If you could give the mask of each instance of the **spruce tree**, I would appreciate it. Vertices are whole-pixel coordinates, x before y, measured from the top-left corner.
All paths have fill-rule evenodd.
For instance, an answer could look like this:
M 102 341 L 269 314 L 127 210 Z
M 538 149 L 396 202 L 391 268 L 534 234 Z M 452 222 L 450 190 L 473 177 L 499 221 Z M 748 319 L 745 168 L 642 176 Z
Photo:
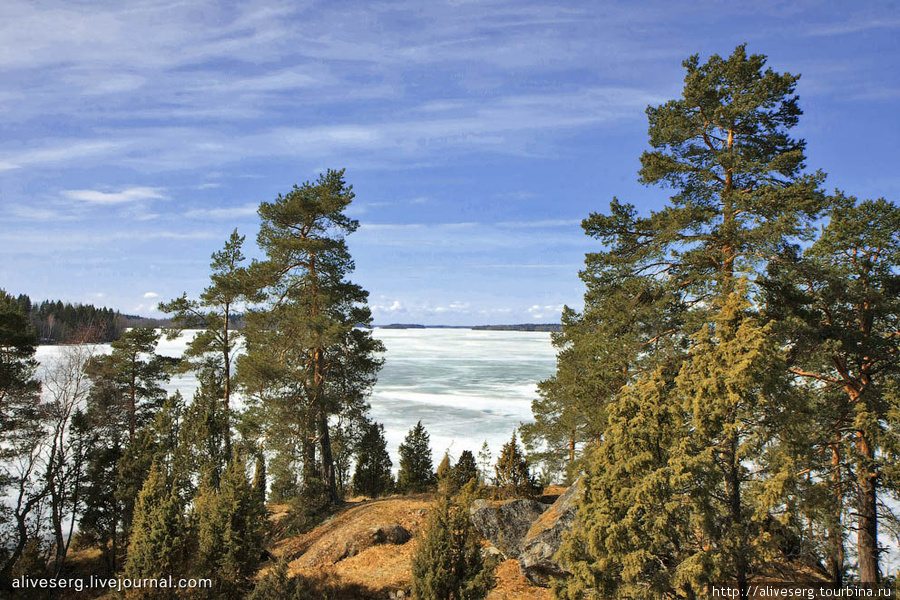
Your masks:
M 372 422 L 364 434 L 359 447 L 356 466 L 352 481 L 353 489 L 356 494 L 368 496 L 374 498 L 388 493 L 393 485 L 393 479 L 391 473 L 392 462 L 387 451 L 383 425 Z
M 187 453 L 188 469 L 198 481 L 205 477 L 210 477 L 214 486 L 218 486 L 219 480 L 228 460 L 227 444 L 229 424 L 226 408 L 221 401 L 223 390 L 223 382 L 214 370 L 205 370 L 198 373 L 198 387 L 195 392 L 191 403 L 185 410 L 184 424 L 182 428 L 182 445 L 191 450 Z
M 420 493 L 428 490 L 434 485 L 435 477 L 432 466 L 432 458 L 430 444 L 430 437 L 420 420 L 414 428 L 409 431 L 404 441 L 399 447 L 400 465 L 397 481 L 398 491 L 412 493 Z
M 474 456 L 470 450 L 464 450 L 461 453 L 456 465 L 452 469 L 450 476 L 456 489 L 460 489 L 474 479 L 477 480 L 478 476 L 478 472 Z
M 358 223 L 344 213 L 355 195 L 343 179 L 343 171 L 329 170 L 314 183 L 307 182 L 276 198 L 274 202 L 262 202 L 258 211 L 262 221 L 258 242 L 267 259 L 251 266 L 251 282 L 267 301 L 261 309 L 248 312 L 245 332 L 247 353 L 237 363 L 241 379 L 252 400 L 262 405 L 267 436 L 286 468 L 301 467 L 302 485 L 311 490 L 323 482 L 327 501 L 337 502 L 339 498 L 328 418 L 341 413 L 347 406 L 364 404 L 382 362 L 376 355 L 384 349 L 363 326 L 371 323 L 371 314 L 366 304 L 368 293 L 346 278 L 354 267 L 344 238 L 358 229 Z

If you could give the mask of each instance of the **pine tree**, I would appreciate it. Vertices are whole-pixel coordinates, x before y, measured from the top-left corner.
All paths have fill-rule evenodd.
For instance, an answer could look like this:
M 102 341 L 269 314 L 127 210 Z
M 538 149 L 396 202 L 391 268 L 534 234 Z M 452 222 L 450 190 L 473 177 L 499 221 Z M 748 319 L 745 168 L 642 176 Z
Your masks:
M 568 312 L 559 344 L 562 351 L 557 376 L 542 387 L 546 411 L 543 426 L 557 429 L 546 439 L 551 447 L 568 432 L 586 432 L 608 452 L 592 452 L 584 466 L 589 475 L 612 470 L 613 455 L 621 461 L 628 442 L 615 436 L 653 437 L 653 431 L 642 434 L 613 426 L 613 415 L 621 412 L 637 388 L 658 395 L 661 413 L 676 415 L 685 434 L 701 424 L 709 439 L 693 451 L 731 465 L 731 473 L 719 480 L 732 504 L 723 514 L 721 506 L 693 507 L 686 517 L 706 514 L 735 524 L 749 514 L 761 522 L 773 516 L 764 507 L 779 511 L 775 484 L 744 474 L 732 459 L 745 441 L 732 420 L 684 409 L 684 401 L 691 393 L 677 374 L 697 366 L 701 349 L 715 353 L 716 344 L 704 342 L 704 332 L 719 319 L 740 284 L 751 297 L 759 292 L 765 269 L 789 244 L 813 238 L 812 224 L 825 206 L 820 174 L 804 174 L 804 142 L 789 136 L 801 113 L 795 91 L 797 77 L 765 69 L 765 56 L 748 54 L 740 45 L 728 59 L 713 55 L 702 65 L 696 55 L 683 62 L 686 72 L 683 97 L 647 110 L 651 150 L 641 156 L 640 182 L 671 187 L 674 193 L 665 208 L 641 217 L 633 206 L 612 200 L 609 214 L 593 214 L 582 224 L 587 234 L 603 242 L 604 251 L 588 254 L 582 277 L 587 287 L 583 313 Z M 746 528 L 740 545 L 724 549 L 730 542 L 714 539 L 717 564 L 687 568 L 707 553 L 692 550 L 662 559 L 646 572 L 625 548 L 613 555 L 590 543 L 572 558 L 576 575 L 572 585 L 592 589 L 624 589 L 621 585 L 687 588 L 697 579 L 684 574 L 709 568 L 735 580 L 746 596 L 751 543 L 756 534 Z M 631 463 L 636 469 L 622 485 L 633 485 L 657 473 L 665 487 L 681 483 L 681 461 L 689 452 L 679 447 L 648 447 Z M 642 520 L 634 524 L 622 517 L 630 502 L 638 512 L 641 505 L 624 490 L 606 498 L 617 505 L 595 505 L 577 525 L 581 537 L 610 512 L 636 531 L 647 525 Z M 752 369 L 735 383 L 727 367 L 709 371 L 709 389 L 726 389 L 739 384 L 745 390 L 761 390 L 779 378 L 764 369 Z M 685 508 L 678 501 L 666 502 L 668 490 L 663 490 L 654 522 L 681 521 Z M 631 569 L 624 576 L 611 567 L 601 578 L 588 566 L 605 562 Z M 748 491 L 758 483 L 767 490 L 758 500 Z M 770 435 L 761 429 L 746 433 L 748 440 Z M 721 445 L 737 447 L 722 455 Z M 715 489 L 705 478 L 702 488 Z
M 400 469 L 398 474 L 397 485 L 399 491 L 410 493 L 420 493 L 428 490 L 434 485 L 435 477 L 432 467 L 432 460 L 429 435 L 420 421 L 409 431 L 404 441 L 399 447 L 400 463 Z
M 495 583 L 493 572 L 496 565 L 491 561 L 484 561 L 478 538 L 470 519 L 467 507 L 455 503 L 448 494 L 442 494 L 429 513 L 423 539 L 419 543 L 412 561 L 413 597 L 418 600 L 475 600 L 484 598 Z
M 776 257 L 786 244 L 813 237 L 812 223 L 824 207 L 825 199 L 819 188 L 823 174 L 804 175 L 804 142 L 789 136 L 801 113 L 794 91 L 798 77 L 765 68 L 765 56 L 748 54 L 740 45 L 728 59 L 713 55 L 702 65 L 696 55 L 683 62 L 686 72 L 683 97 L 648 109 L 650 149 L 641 158 L 640 182 L 672 188 L 674 195 L 663 209 L 641 217 L 633 206 L 613 199 L 608 214 L 592 214 L 582 223 L 587 234 L 603 243 L 604 251 L 588 254 L 581 276 L 586 286 L 584 311 L 564 310 L 562 333 L 553 339 L 560 351 L 557 374 L 541 385 L 541 399 L 534 404 L 536 424 L 525 431 L 529 444 L 543 440 L 559 462 L 572 463 L 583 444 L 600 441 L 606 423 L 605 410 L 621 388 L 663 361 L 681 361 L 691 336 L 719 309 L 740 275 L 747 277 L 753 294 L 757 291 L 757 281 L 767 262 Z
M 345 278 L 354 268 L 344 237 L 357 229 L 359 224 L 344 213 L 354 196 L 341 171 L 327 171 L 314 183 L 307 182 L 272 202 L 263 202 L 258 210 L 262 223 L 258 241 L 267 259 L 250 267 L 254 286 L 269 299 L 265 308 L 247 313 L 246 342 L 247 352 L 238 362 L 240 377 L 251 398 L 262 403 L 265 413 L 266 433 L 287 469 L 298 463 L 302 470 L 302 484 L 310 489 L 314 482 L 322 482 L 329 502 L 339 501 L 328 419 L 350 405 L 364 404 L 382 362 L 376 355 L 384 349 L 363 326 L 372 322 L 365 290 Z
M 353 477 L 352 485 L 356 494 L 368 496 L 373 498 L 386 494 L 391 490 L 393 483 L 391 472 L 392 463 L 386 448 L 383 425 L 372 422 L 364 434 L 358 451 L 356 467 Z
M 240 338 L 240 332 L 233 329 L 237 303 L 246 298 L 249 292 L 246 270 L 240 266 L 245 258 L 242 252 L 242 247 L 245 237 L 239 235 L 235 228 L 222 250 L 213 253 L 211 266 L 211 283 L 201 295 L 199 300 L 189 300 L 186 294 L 167 303 L 159 303 L 159 310 L 173 315 L 172 320 L 175 327 L 168 332 L 169 339 L 173 339 L 183 328 L 204 328 L 191 339 L 184 353 L 183 369 L 193 369 L 207 379 L 219 379 L 221 383 L 221 398 L 226 425 L 225 432 L 225 456 L 230 455 L 230 420 L 232 385 L 232 364 L 234 360 L 234 350 Z
M 495 467 L 495 483 L 500 489 L 501 493 L 507 497 L 519 497 L 524 496 L 529 497 L 533 495 L 535 486 L 523 452 L 517 441 L 516 433 L 514 430 L 510 442 L 503 445 Z
M 886 200 L 862 201 L 838 193 L 833 199 L 828 222 L 819 239 L 801 254 L 795 249 L 786 250 L 784 260 L 772 266 L 767 306 L 773 317 L 780 318 L 790 352 L 791 372 L 808 383 L 816 399 L 814 417 L 820 425 L 809 439 L 811 453 L 826 452 L 830 458 L 816 473 L 818 480 L 830 483 L 829 565 L 835 584 L 841 584 L 844 554 L 840 526 L 846 494 L 850 494 L 856 525 L 860 581 L 871 584 L 880 580 L 878 541 L 879 508 L 878 503 L 879 486 L 895 492 L 900 488 L 896 479 L 887 475 L 895 461 L 889 457 L 898 444 L 897 430 L 889 426 L 891 412 L 890 391 L 900 383 L 900 274 L 900 208 Z M 844 473 L 855 474 L 855 480 L 844 477 Z
M 145 579 L 165 580 L 170 577 L 177 579 L 185 574 L 189 537 L 183 502 L 177 490 L 169 485 L 165 469 L 155 462 L 138 497 L 135 509 L 134 523 L 125 566 L 125 575 L 133 581 Z M 129 590 L 125 597 L 147 599 L 171 599 L 175 593 L 168 588 L 152 586 Z
M 159 409 L 166 397 L 161 384 L 169 379 L 176 360 L 154 354 L 161 334 L 152 328 L 133 328 L 124 333 L 121 338 L 111 344 L 112 352 L 107 355 L 96 356 L 88 363 L 86 370 L 93 383 L 95 393 L 105 395 L 104 402 L 117 402 L 124 415 L 123 424 L 131 441 L 139 427 L 149 422 L 155 410 Z

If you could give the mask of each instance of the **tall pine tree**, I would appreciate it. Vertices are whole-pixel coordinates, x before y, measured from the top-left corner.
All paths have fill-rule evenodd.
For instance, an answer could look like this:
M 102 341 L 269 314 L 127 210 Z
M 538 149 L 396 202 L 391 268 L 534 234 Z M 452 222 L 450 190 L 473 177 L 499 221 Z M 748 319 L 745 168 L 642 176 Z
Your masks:
M 821 425 L 810 440 L 814 449 L 826 451 L 830 458 L 816 473 L 819 479 L 831 483 L 831 507 L 829 536 L 829 560 L 834 581 L 839 584 L 844 561 L 840 527 L 845 497 L 849 493 L 855 517 L 856 543 L 860 580 L 869 584 L 880 581 L 878 534 L 879 521 L 889 518 L 889 512 L 879 509 L 879 487 L 897 493 L 898 480 L 889 473 L 898 444 L 897 430 L 889 425 L 894 407 L 890 399 L 900 380 L 900 208 L 886 200 L 862 201 L 837 193 L 820 238 L 800 254 L 798 249 L 786 250 L 784 260 L 772 265 L 767 309 L 782 321 L 790 356 L 792 373 L 809 383 L 816 400 L 815 417 Z
M 251 397 L 263 403 L 268 436 L 279 450 L 286 465 L 300 463 L 303 486 L 313 490 L 320 481 L 330 502 L 338 502 L 339 496 L 328 420 L 349 405 L 364 403 L 381 365 L 381 345 L 364 327 L 372 321 L 366 303 L 368 293 L 346 279 L 354 267 L 344 237 L 357 229 L 359 224 L 344 213 L 355 195 L 343 179 L 343 171 L 327 171 L 314 183 L 308 182 L 258 207 L 262 223 L 258 241 L 267 259 L 252 266 L 254 284 L 269 299 L 265 307 L 247 314 L 246 342 L 247 352 L 238 362 L 242 380 Z
M 221 395 L 226 422 L 225 437 L 225 455 L 230 454 L 230 419 L 232 387 L 232 366 L 235 348 L 241 335 L 233 328 L 238 303 L 246 298 L 248 292 L 246 272 L 241 265 L 245 258 L 242 252 L 242 247 L 245 237 L 239 235 L 235 228 L 222 250 L 213 253 L 211 267 L 211 283 L 201 295 L 199 300 L 188 299 L 186 294 L 167 303 L 160 303 L 159 308 L 162 312 L 171 313 L 175 327 L 167 334 L 171 340 L 184 328 L 203 328 L 190 341 L 184 353 L 182 368 L 201 371 L 207 379 L 216 378 L 221 381 Z

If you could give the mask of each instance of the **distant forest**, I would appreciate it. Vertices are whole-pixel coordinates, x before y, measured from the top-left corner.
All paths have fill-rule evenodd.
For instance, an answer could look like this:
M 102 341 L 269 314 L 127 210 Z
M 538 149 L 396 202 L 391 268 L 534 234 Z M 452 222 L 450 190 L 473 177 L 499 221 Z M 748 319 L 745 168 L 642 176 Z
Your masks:
M 96 307 L 90 304 L 70 303 L 59 300 L 46 300 L 34 303 L 27 294 L 19 294 L 14 301 L 19 310 L 25 315 L 41 344 L 71 343 L 88 341 L 102 343 L 118 340 L 123 332 L 130 327 L 162 327 L 168 324 L 168 320 L 147 318 L 134 315 L 125 315 L 113 309 L 105 307 Z

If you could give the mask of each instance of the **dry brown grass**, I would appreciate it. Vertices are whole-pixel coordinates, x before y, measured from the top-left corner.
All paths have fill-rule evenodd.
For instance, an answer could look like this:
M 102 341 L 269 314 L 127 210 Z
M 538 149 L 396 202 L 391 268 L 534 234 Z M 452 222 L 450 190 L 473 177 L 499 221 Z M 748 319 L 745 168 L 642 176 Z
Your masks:
M 271 550 L 272 554 L 290 560 L 288 573 L 318 580 L 327 580 L 333 587 L 353 589 L 363 588 L 373 595 L 385 595 L 392 590 L 408 590 L 411 586 L 411 560 L 415 546 L 415 537 L 420 531 L 433 500 L 432 495 L 421 495 L 351 502 L 337 514 L 311 532 L 277 542 Z M 373 544 L 372 534 L 376 529 L 398 524 L 411 533 L 414 538 L 402 545 Z
M 486 600 L 552 600 L 552 592 L 548 589 L 534 586 L 522 575 L 517 560 L 507 560 L 500 563 L 496 571 L 497 585 L 487 596 Z
M 373 500 L 356 499 L 327 521 L 308 533 L 278 541 L 270 550 L 274 556 L 289 559 L 289 574 L 328 583 L 329 589 L 338 590 L 337 597 L 343 597 L 340 590 L 347 591 L 348 597 L 386 597 L 389 592 L 398 590 L 409 591 L 412 584 L 411 561 L 433 499 L 430 494 Z M 549 590 L 534 586 L 522 575 L 515 559 L 500 563 L 496 573 L 498 584 L 488 597 L 491 600 L 548 600 L 552 597 Z M 372 531 L 398 523 L 412 534 L 412 539 L 404 544 L 372 544 Z M 270 507 L 274 514 L 284 516 L 285 511 Z

